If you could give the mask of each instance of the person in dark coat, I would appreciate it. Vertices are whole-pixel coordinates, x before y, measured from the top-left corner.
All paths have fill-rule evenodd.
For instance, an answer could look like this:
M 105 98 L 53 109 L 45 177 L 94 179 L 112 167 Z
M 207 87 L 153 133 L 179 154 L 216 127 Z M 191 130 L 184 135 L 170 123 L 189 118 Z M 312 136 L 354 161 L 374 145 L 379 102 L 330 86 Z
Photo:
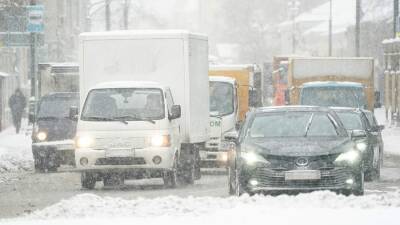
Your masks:
M 23 112 L 26 106 L 26 99 L 21 90 L 17 88 L 13 95 L 9 98 L 9 106 L 11 110 L 13 122 L 14 126 L 15 126 L 16 132 L 18 134 L 20 130 L 22 117 Z

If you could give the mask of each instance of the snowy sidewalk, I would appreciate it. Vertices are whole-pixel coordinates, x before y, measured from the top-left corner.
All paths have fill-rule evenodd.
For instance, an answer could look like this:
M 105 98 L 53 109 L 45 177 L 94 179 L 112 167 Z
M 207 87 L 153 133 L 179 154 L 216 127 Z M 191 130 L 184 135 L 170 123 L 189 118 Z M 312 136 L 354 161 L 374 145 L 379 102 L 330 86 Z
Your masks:
M 30 170 L 33 168 L 33 159 L 31 149 L 31 138 L 26 126 L 23 126 L 20 133 L 16 135 L 14 127 L 10 127 L 6 129 L 0 133 L 0 182 L 3 174 L 9 172 L 14 172 Z M 24 120 L 22 124 L 26 124 Z

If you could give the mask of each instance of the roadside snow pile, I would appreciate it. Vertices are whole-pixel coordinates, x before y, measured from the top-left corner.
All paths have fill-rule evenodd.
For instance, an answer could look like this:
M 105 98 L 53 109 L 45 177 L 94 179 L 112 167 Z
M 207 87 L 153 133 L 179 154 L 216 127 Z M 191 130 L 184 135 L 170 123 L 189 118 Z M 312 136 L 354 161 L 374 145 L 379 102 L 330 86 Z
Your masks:
M 380 195 L 369 195 L 361 197 L 352 196 L 348 197 L 326 191 L 306 194 L 301 194 L 297 196 L 290 196 L 284 195 L 275 197 L 269 196 L 248 196 L 223 198 L 205 197 L 196 197 L 182 198 L 173 196 L 153 199 L 147 199 L 141 198 L 134 200 L 125 200 L 120 198 L 102 197 L 92 194 L 84 194 L 78 195 L 68 200 L 64 200 L 54 205 L 39 211 L 34 212 L 26 217 L 30 219 L 82 218 L 113 217 L 142 217 L 146 218 L 151 217 L 169 216 L 178 217 L 186 216 L 193 217 L 198 217 L 227 212 L 233 216 L 238 215 L 244 210 L 248 213 L 256 215 L 262 215 L 278 209 L 310 210 L 319 209 L 329 210 L 348 209 L 381 209 L 396 208 L 400 214 L 400 192 L 393 192 Z
M 400 128 L 398 127 L 394 127 L 390 128 L 386 128 L 382 133 L 384 144 L 384 151 L 387 153 L 398 155 L 400 155 Z
M 20 134 L 15 134 L 13 129 L 10 128 L 0 133 L 0 183 L 1 181 L 1 174 L 5 172 L 11 172 L 24 171 L 29 170 L 33 168 L 33 158 L 31 150 L 31 139 L 29 135 L 22 131 Z

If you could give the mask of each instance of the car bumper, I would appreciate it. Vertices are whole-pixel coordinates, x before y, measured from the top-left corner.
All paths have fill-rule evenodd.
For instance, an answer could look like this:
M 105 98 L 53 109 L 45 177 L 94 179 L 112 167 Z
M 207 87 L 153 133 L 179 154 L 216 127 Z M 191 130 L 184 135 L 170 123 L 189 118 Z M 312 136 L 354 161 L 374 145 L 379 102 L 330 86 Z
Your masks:
M 59 164 L 64 164 L 73 165 L 75 164 L 74 151 L 74 145 L 72 140 L 70 141 L 61 141 L 45 142 L 33 143 L 32 146 L 32 152 L 34 156 L 34 158 L 51 158 L 57 160 L 58 165 Z
M 245 189 L 251 192 L 276 191 L 305 191 L 328 190 L 352 190 L 357 188 L 356 173 L 350 169 L 342 168 L 338 168 L 330 170 L 324 170 L 320 171 L 320 178 L 311 180 L 285 180 L 285 172 L 279 172 L 263 168 L 258 168 L 260 169 L 256 169 L 255 173 L 249 176 L 245 185 Z M 254 180 L 253 183 L 249 181 Z
M 97 171 L 97 172 L 114 170 L 113 171 L 142 170 L 170 170 L 173 166 L 175 150 L 171 148 L 161 147 L 160 148 L 152 147 L 151 148 L 137 149 L 129 149 L 129 154 L 110 155 L 111 151 L 117 151 L 115 150 L 76 149 L 75 154 L 77 171 Z M 158 162 L 154 159 L 158 157 L 161 158 L 161 162 L 157 163 Z

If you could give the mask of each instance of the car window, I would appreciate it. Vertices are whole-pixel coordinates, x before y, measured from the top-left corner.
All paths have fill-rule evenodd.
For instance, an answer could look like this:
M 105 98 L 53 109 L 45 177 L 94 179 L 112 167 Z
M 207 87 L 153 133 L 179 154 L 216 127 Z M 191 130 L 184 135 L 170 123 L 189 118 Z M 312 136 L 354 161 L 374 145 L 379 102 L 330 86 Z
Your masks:
M 345 127 L 348 130 L 363 130 L 365 129 L 363 123 L 359 114 L 354 112 L 338 112 L 337 114 Z

